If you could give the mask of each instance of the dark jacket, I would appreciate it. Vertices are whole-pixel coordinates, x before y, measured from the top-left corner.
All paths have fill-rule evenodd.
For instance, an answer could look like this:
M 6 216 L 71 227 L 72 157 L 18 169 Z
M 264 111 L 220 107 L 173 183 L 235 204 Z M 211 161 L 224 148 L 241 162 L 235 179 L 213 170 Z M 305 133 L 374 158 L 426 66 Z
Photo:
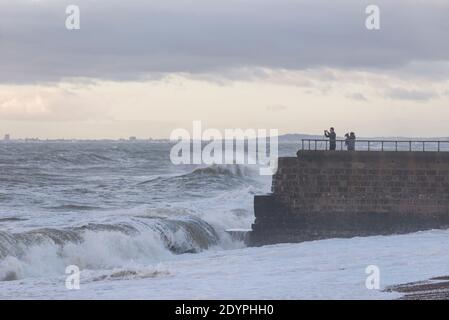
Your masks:
M 356 137 L 355 134 L 351 134 L 349 137 L 348 146 L 348 150 L 353 151 L 355 150 Z
M 327 132 L 326 130 L 325 135 L 328 139 L 329 137 L 329 150 L 336 150 L 336 133 L 334 132 Z
M 326 132 L 325 135 L 328 139 L 329 137 L 330 142 L 333 143 L 331 142 L 335 143 L 336 141 L 336 133 L 334 132 Z

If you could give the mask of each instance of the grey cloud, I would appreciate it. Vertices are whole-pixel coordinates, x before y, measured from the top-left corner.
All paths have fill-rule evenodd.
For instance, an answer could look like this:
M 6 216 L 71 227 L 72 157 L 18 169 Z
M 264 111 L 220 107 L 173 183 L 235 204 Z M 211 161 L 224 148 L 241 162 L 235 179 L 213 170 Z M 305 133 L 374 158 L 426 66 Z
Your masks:
M 417 61 L 432 62 L 449 60 L 449 44 L 447 40 L 449 3 L 436 0 L 397 1 L 383 0 L 375 1 L 381 9 L 381 31 L 368 31 L 365 27 L 365 8 L 371 1 L 350 0 L 346 2 L 318 0 L 257 0 L 239 1 L 235 0 L 197 1 L 177 0 L 128 1 L 116 0 L 45 0 L 39 1 L 18 0 L 0 3 L 0 83 L 15 83 L 53 82 L 78 77 L 116 80 L 139 80 L 156 75 L 175 72 L 225 74 L 227 70 L 254 67 L 276 69 L 301 70 L 323 67 L 347 69 L 369 69 L 378 72 L 402 68 Z M 65 7 L 76 2 L 81 8 L 81 30 L 69 31 L 65 29 Z M 416 73 L 428 71 L 417 68 Z
M 43 122 L 85 121 L 97 119 L 108 120 L 112 119 L 106 107 L 96 105 L 95 108 L 85 104 L 76 94 L 64 89 L 62 92 L 55 92 L 51 93 L 41 92 L 31 93 L 19 95 L 13 95 L 8 97 L 0 96 L 0 119 L 5 120 Z
M 439 97 L 440 96 L 436 93 L 431 91 L 411 90 L 406 89 L 402 88 L 391 88 L 385 92 L 385 96 L 388 98 L 395 100 L 403 100 L 420 101 L 422 102 L 434 99 Z
M 360 101 L 368 101 L 368 99 L 361 93 L 354 93 L 346 96 L 348 97 L 348 98 L 353 100 Z

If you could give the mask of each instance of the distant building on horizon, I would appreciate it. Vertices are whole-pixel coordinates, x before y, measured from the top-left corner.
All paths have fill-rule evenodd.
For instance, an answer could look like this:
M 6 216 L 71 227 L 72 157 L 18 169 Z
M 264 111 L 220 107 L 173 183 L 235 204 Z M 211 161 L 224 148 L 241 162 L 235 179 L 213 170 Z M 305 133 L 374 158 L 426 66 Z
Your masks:
M 10 139 L 10 134 L 5 134 L 4 139 L 5 141 L 9 141 Z
M 133 141 L 137 140 L 136 136 L 133 136 L 129 137 L 130 142 L 131 141 Z

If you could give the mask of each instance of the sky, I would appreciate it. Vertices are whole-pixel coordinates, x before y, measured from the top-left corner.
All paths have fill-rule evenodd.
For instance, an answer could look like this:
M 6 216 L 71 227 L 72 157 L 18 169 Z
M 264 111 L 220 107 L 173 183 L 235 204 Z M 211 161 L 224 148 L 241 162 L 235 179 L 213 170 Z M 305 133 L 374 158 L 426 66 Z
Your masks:
M 280 133 L 300 133 L 319 134 L 332 125 L 340 135 L 353 130 L 360 136 L 449 136 L 449 0 L 341 0 L 151 0 L 0 0 L 0 136 L 9 133 L 14 138 L 36 137 L 45 138 L 126 138 L 133 135 L 142 138 L 167 138 L 174 129 L 182 128 L 192 131 L 192 121 L 201 120 L 204 128 L 229 129 L 278 129 Z M 367 18 L 366 7 L 373 4 L 380 8 L 380 30 L 368 30 L 364 24 Z M 77 5 L 80 10 L 80 30 L 66 29 L 67 5 Z

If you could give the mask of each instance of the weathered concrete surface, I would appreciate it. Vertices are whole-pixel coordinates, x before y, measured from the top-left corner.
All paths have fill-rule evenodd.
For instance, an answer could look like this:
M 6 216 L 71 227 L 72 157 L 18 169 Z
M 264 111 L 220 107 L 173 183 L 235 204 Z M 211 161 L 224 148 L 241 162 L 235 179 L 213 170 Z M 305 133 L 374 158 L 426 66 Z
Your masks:
M 334 237 L 346 237 L 382 234 L 404 233 L 435 228 L 449 228 L 449 152 L 392 152 L 300 151 L 298 157 L 280 158 L 277 172 L 273 177 L 272 194 L 254 197 L 255 219 L 249 241 L 251 245 L 259 245 L 283 242 L 293 242 Z

